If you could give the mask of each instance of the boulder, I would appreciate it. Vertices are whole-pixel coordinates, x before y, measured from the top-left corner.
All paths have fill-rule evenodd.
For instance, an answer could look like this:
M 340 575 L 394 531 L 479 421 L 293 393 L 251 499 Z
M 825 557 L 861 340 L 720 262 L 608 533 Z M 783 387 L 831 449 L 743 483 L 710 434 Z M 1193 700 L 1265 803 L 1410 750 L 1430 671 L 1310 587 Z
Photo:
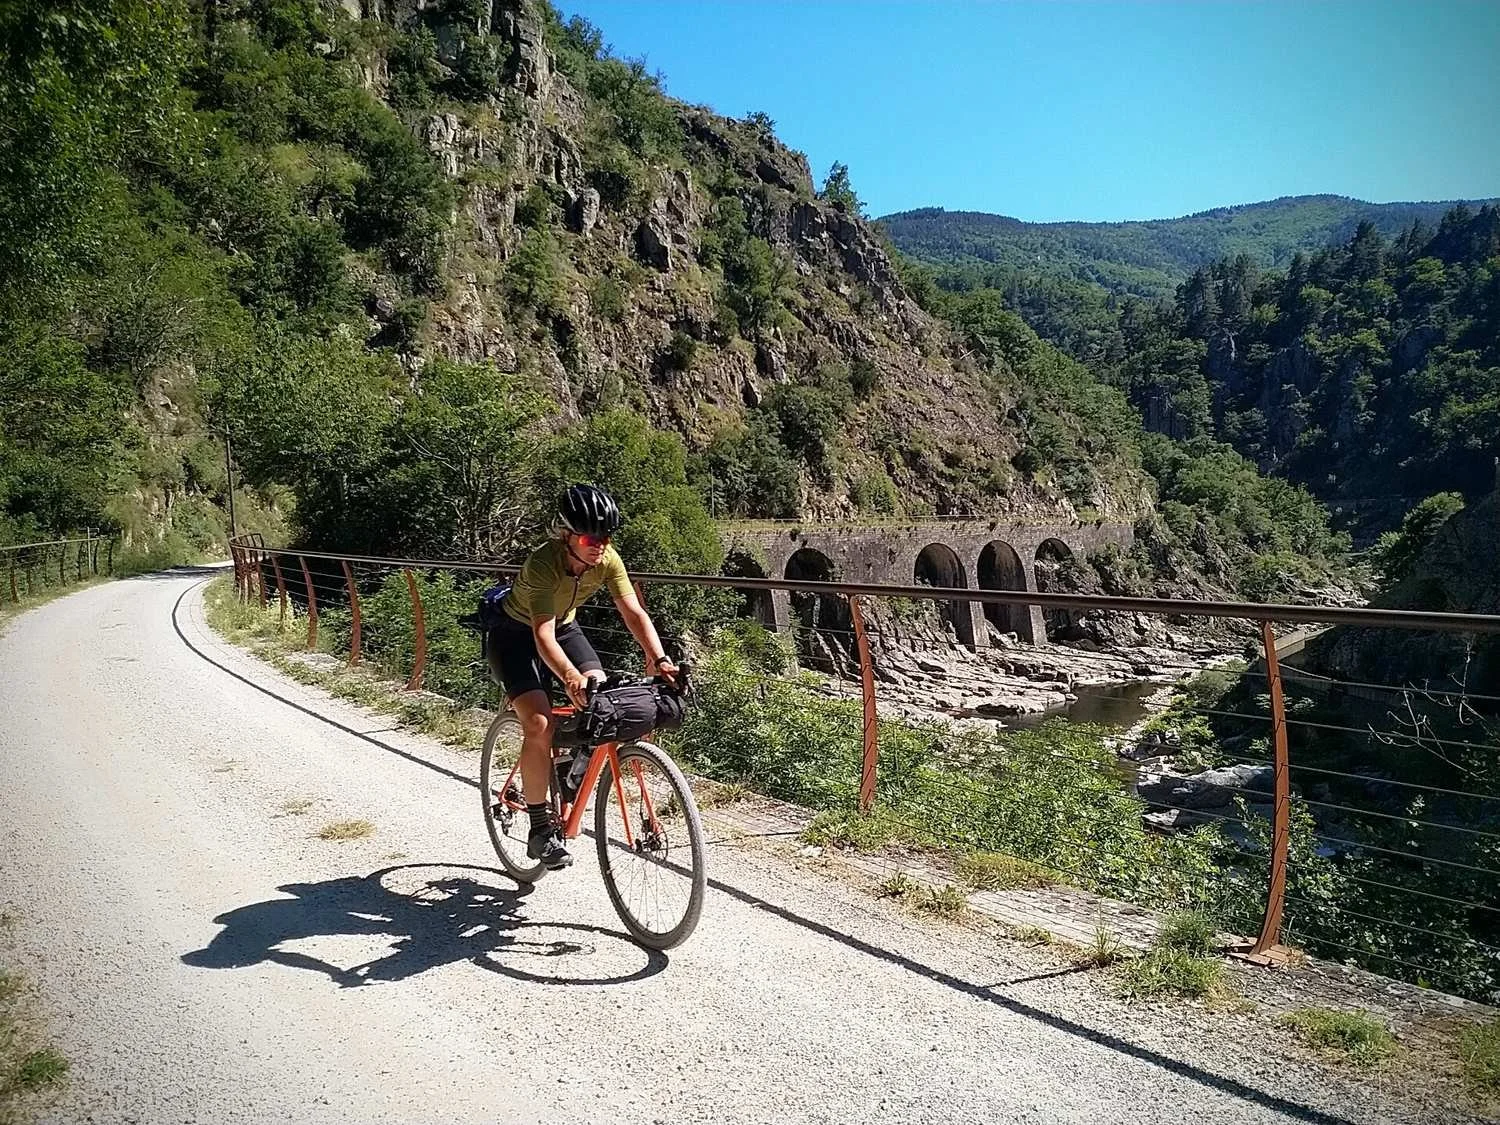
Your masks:
M 661 215 L 654 212 L 648 214 L 637 228 L 635 235 L 637 253 L 641 260 L 659 270 L 667 271 L 672 268 L 671 236 Z
M 1191 776 L 1169 774 L 1145 775 L 1137 783 L 1137 793 L 1146 802 L 1169 809 L 1204 810 L 1232 807 L 1236 796 L 1242 796 L 1253 802 L 1270 800 L 1272 793 L 1272 767 L 1241 764 L 1207 771 Z
M 573 198 L 569 211 L 569 219 L 573 230 L 585 236 L 589 234 L 598 223 L 601 207 L 601 195 L 594 187 L 585 187 Z

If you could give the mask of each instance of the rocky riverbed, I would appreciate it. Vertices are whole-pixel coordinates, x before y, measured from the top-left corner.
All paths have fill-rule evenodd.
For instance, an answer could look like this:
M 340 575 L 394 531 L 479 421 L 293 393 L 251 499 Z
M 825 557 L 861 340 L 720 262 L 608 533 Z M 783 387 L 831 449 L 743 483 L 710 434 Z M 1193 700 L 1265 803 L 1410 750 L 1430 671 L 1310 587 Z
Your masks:
M 1143 731 L 1146 722 L 1170 703 L 1173 686 L 1192 675 L 1244 656 L 1243 643 L 1235 637 L 1197 637 L 1171 632 L 1163 644 L 1109 648 L 1061 644 L 1042 647 L 1023 644 L 1007 634 L 993 635 L 991 648 L 974 650 L 954 644 L 930 644 L 922 649 L 882 646 L 873 659 L 878 713 L 881 717 L 919 723 L 950 722 L 956 729 L 998 731 L 1031 725 L 1051 714 L 1069 718 L 1082 695 L 1125 689 L 1138 696 L 1130 725 L 1108 739 L 1121 760 L 1122 785 L 1132 788 L 1148 806 L 1145 823 L 1163 832 L 1179 831 L 1234 814 L 1236 798 L 1243 798 L 1253 811 L 1268 814 L 1272 790 L 1270 766 L 1242 764 L 1193 772 L 1182 770 L 1179 746 L 1171 731 Z M 846 675 L 824 679 L 822 690 L 831 697 L 858 694 L 857 670 L 832 653 Z
M 920 649 L 890 648 L 875 653 L 873 663 L 878 711 L 882 716 L 916 721 L 959 720 L 964 727 L 985 727 L 996 731 L 1019 725 L 1015 720 L 1055 712 L 1061 715 L 1084 691 L 1129 685 L 1157 685 L 1161 694 L 1184 677 L 1241 655 L 1238 643 L 1173 634 L 1168 645 L 1105 649 L 1057 645 L 1042 647 L 1023 644 L 1007 633 L 992 638 L 992 648 L 974 650 L 956 646 Z M 845 674 L 824 684 L 828 694 L 847 694 L 857 669 L 845 667 Z M 1146 702 L 1155 702 L 1148 688 Z

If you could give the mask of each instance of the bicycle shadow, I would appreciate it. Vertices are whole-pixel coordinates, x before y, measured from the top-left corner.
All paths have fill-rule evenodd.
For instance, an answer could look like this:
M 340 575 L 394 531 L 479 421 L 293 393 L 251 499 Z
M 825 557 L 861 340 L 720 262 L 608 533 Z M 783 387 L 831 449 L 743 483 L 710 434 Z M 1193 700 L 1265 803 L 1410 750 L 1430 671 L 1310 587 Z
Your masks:
M 182 954 L 181 962 L 198 968 L 233 969 L 267 963 L 322 973 L 341 988 L 405 980 L 432 969 L 462 961 L 506 976 L 539 983 L 575 985 L 623 984 L 641 980 L 661 972 L 669 963 L 666 954 L 637 946 L 625 933 L 585 924 L 527 920 L 519 910 L 532 887 L 513 885 L 501 871 L 472 865 L 405 864 L 382 868 L 363 876 L 346 876 L 313 883 L 290 883 L 276 888 L 286 895 L 234 908 L 212 919 L 224 928 L 203 948 Z M 305 951 L 283 947 L 302 940 L 347 936 L 391 939 L 387 954 L 346 966 Z M 598 938 L 614 939 L 644 961 L 636 970 L 596 976 L 562 976 L 556 971 L 557 959 L 591 957 L 599 951 Z M 423 878 L 418 872 L 429 868 L 441 873 L 464 872 Z M 545 932 L 571 931 L 570 938 L 545 938 Z

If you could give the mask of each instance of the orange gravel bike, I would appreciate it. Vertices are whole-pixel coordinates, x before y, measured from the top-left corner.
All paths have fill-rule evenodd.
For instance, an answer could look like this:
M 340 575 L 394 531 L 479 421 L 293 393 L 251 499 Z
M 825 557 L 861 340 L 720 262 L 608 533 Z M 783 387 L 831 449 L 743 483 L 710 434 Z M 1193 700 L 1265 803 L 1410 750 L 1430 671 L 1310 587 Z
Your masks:
M 578 734 L 580 715 L 574 706 L 554 707 L 557 730 L 553 745 L 550 802 L 566 839 L 580 836 L 591 792 L 594 798 L 593 832 L 603 881 L 612 904 L 634 940 L 651 949 L 668 950 L 686 941 L 698 923 L 706 890 L 705 847 L 701 820 L 690 787 L 678 766 L 662 749 L 648 741 L 592 743 Z M 481 761 L 480 786 L 486 827 L 501 863 L 512 878 L 529 883 L 540 879 L 548 869 L 527 855 L 529 820 L 518 773 L 523 736 L 518 716 L 509 708 L 496 717 L 485 737 Z M 577 755 L 587 755 L 587 765 L 576 789 L 567 782 Z

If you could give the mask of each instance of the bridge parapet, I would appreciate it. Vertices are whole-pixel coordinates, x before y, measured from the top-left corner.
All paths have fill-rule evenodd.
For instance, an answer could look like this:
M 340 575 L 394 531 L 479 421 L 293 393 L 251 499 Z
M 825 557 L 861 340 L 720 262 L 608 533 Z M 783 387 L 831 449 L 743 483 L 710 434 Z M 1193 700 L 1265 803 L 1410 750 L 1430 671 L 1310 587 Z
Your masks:
M 823 578 L 840 581 L 894 585 L 916 583 L 967 589 L 1038 590 L 1037 565 L 1039 557 L 1081 556 L 1110 544 L 1128 547 L 1135 541 L 1132 525 L 1115 522 L 1080 523 L 1072 521 L 1032 522 L 970 519 L 856 523 L 723 523 L 719 525 L 726 548 L 748 554 L 768 578 Z M 950 609 L 959 640 L 977 647 L 988 646 L 987 620 L 1031 643 L 1046 643 L 1045 619 L 1040 607 L 987 606 L 972 603 L 955 603 Z M 771 596 L 771 616 L 777 629 L 786 630 L 791 624 L 791 594 L 779 590 Z

